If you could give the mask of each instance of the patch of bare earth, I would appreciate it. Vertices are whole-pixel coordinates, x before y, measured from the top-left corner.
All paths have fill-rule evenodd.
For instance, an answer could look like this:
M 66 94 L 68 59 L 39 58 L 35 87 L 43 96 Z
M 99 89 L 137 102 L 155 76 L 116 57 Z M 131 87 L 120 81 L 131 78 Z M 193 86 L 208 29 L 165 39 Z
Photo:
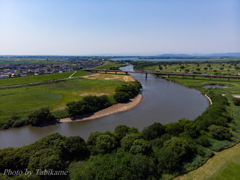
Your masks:
M 131 81 L 135 81 L 135 80 L 132 76 L 126 75 L 122 75 L 106 74 L 92 74 L 94 75 L 83 76 L 83 78 L 90 79 L 106 80 L 115 80 L 128 82 Z
M 240 98 L 240 94 L 232 94 L 232 96 L 236 98 Z M 225 96 L 225 94 L 222 94 L 222 96 Z
M 90 96 L 88 95 L 97 96 L 108 95 L 108 93 L 82 93 L 84 94 L 80 94 L 80 96 Z

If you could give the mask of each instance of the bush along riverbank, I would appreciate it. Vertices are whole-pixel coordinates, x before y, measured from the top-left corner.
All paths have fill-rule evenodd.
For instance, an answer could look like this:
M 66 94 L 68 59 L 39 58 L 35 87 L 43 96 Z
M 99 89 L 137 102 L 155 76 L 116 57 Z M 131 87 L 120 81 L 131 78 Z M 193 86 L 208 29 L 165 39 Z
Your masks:
M 51 134 L 32 144 L 18 148 L 7 148 L 0 150 L 0 178 L 16 179 L 21 177 L 15 176 L 10 177 L 2 175 L 6 169 L 18 170 L 24 172 L 31 169 L 33 179 L 51 179 L 54 177 L 50 175 L 41 176 L 37 175 L 38 169 L 49 171 L 53 168 L 53 171 L 68 171 L 67 175 L 63 175 L 58 178 L 73 179 L 113 179 L 169 179 L 198 168 L 214 155 L 214 151 L 219 151 L 232 146 L 239 142 L 240 136 L 240 124 L 233 119 L 226 109 L 229 106 L 227 98 L 215 93 L 214 90 L 209 90 L 207 94 L 212 100 L 213 104 L 208 107 L 202 114 L 193 121 L 185 119 L 181 119 L 176 123 L 171 123 L 164 125 L 159 123 L 155 123 L 145 128 L 140 132 L 134 127 L 131 128 L 124 125 L 120 125 L 116 127 L 114 132 L 92 132 L 86 142 L 80 136 L 68 137 L 62 136 L 57 133 Z M 21 178 L 26 180 L 26 176 L 22 173 Z
M 12 127 L 14 128 L 19 127 L 30 124 L 34 126 L 41 126 L 58 123 L 59 119 L 67 117 L 74 118 L 83 115 L 88 115 L 111 106 L 118 103 L 127 103 L 132 98 L 139 94 L 140 90 L 142 87 L 139 81 L 135 81 L 126 85 L 118 86 L 115 91 L 115 95 L 112 98 L 106 95 L 98 96 L 100 97 L 94 96 L 85 96 L 82 100 L 78 101 L 73 101 L 66 104 L 66 109 L 53 112 L 50 112 L 48 107 L 42 107 L 27 115 L 22 116 L 18 116 L 14 114 L 10 117 L 5 119 L 7 120 L 2 124 L 0 126 L 3 129 L 7 129 Z

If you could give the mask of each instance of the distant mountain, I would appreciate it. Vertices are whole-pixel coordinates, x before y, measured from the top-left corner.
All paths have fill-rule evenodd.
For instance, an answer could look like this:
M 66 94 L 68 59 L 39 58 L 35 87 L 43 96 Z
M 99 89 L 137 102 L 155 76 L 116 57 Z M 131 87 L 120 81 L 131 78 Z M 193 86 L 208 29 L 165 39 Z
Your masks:
M 240 53 L 213 53 L 211 54 L 196 54 L 192 55 L 186 54 L 167 54 L 157 55 L 160 57 L 240 57 Z
M 159 55 L 159 57 L 189 57 L 192 55 L 184 54 L 161 54 L 163 55 Z
M 240 53 L 215 53 L 213 54 L 207 54 L 203 56 L 219 57 L 240 57 Z

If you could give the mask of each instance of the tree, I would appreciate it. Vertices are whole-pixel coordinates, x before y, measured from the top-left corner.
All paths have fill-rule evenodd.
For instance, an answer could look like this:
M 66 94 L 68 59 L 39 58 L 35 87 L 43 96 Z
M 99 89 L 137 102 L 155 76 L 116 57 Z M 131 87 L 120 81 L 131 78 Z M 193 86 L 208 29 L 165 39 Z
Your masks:
M 166 132 L 172 135 L 177 136 L 184 131 L 184 128 L 182 127 L 177 123 L 169 123 L 165 125 L 165 128 Z
M 187 156 L 188 156 L 190 152 L 189 149 L 190 151 L 189 145 L 186 141 L 182 139 L 177 137 L 174 137 L 164 143 L 164 148 L 168 148 L 172 150 L 172 151 L 176 153 L 179 158 L 182 159 Z
M 133 155 L 130 162 L 131 172 L 131 179 L 137 180 L 144 179 L 158 179 L 161 177 L 158 177 L 158 173 L 156 172 L 157 168 L 155 164 L 154 165 L 154 161 L 146 156 L 139 154 L 135 154 L 137 155 Z
M 163 125 L 159 123 L 156 123 L 155 121 L 155 123 L 143 129 L 142 134 L 145 139 L 149 140 L 154 139 L 158 137 L 159 137 L 165 133 L 165 129 Z
M 206 67 L 204 67 L 205 72 L 208 68 Z
M 120 137 L 118 138 L 121 139 L 127 135 L 130 128 L 125 125 L 118 125 L 115 129 L 114 133 L 118 135 L 116 136 Z
M 96 141 L 99 136 L 103 134 L 102 132 L 96 131 L 97 132 L 92 132 L 89 136 L 87 141 L 87 145 L 96 145 Z
M 130 150 L 130 152 L 134 154 L 141 153 L 145 154 L 149 152 L 150 150 L 150 146 L 149 142 L 143 139 L 138 139 L 134 141 L 133 145 Z
M 220 66 L 220 70 L 223 70 L 225 68 L 221 67 Z
M 184 66 L 180 66 L 181 70 L 182 69 L 186 68 Z
M 129 151 L 133 144 L 135 140 L 140 139 L 142 138 L 141 134 L 130 134 L 126 136 L 121 139 L 121 146 L 125 151 Z
M 84 139 L 78 136 L 69 136 L 71 137 L 67 137 L 63 144 L 64 148 L 64 156 L 66 156 L 66 159 L 71 160 L 76 159 L 78 161 L 80 159 L 84 158 L 87 154 L 87 148 Z
M 57 119 L 50 113 L 49 108 L 42 108 L 38 110 L 37 110 L 32 113 L 28 115 L 29 121 L 33 126 L 35 126 L 46 123 L 48 124 L 49 123 L 56 123 L 57 121 Z
M 108 135 L 100 135 L 97 139 L 96 143 L 97 151 L 102 154 L 109 153 L 115 148 L 116 148 L 117 143 L 116 142 L 114 138 Z
M 50 149 L 42 149 L 38 151 L 32 156 L 31 157 L 29 161 L 27 169 L 32 170 L 30 171 L 34 171 L 37 169 L 47 170 L 54 169 L 54 171 L 60 170 L 64 170 L 64 166 L 62 160 L 60 156 L 60 152 L 54 149 L 48 148 Z
M 160 64 L 159 66 L 159 70 L 162 70 L 163 68 Z
M 161 150 L 156 152 L 155 154 L 156 158 L 157 156 L 159 169 L 166 173 L 169 173 L 173 171 L 178 167 L 180 166 L 179 160 L 180 162 L 180 160 L 177 154 L 169 148 L 162 148 Z

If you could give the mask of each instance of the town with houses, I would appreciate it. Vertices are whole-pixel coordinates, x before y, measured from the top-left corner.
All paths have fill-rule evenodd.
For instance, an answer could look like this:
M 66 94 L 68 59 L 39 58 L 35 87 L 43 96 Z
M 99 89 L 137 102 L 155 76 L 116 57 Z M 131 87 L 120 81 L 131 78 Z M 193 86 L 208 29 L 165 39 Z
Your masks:
M 79 60 L 64 58 L 62 59 L 58 59 L 57 58 L 56 63 L 21 63 L 17 64 L 19 63 L 0 64 L 0 78 L 2 79 L 20 77 L 33 76 L 51 74 L 58 73 L 69 72 L 82 69 L 82 70 L 89 69 L 100 66 L 104 64 L 104 60 L 98 60 L 94 61 L 85 59 L 83 60 Z

